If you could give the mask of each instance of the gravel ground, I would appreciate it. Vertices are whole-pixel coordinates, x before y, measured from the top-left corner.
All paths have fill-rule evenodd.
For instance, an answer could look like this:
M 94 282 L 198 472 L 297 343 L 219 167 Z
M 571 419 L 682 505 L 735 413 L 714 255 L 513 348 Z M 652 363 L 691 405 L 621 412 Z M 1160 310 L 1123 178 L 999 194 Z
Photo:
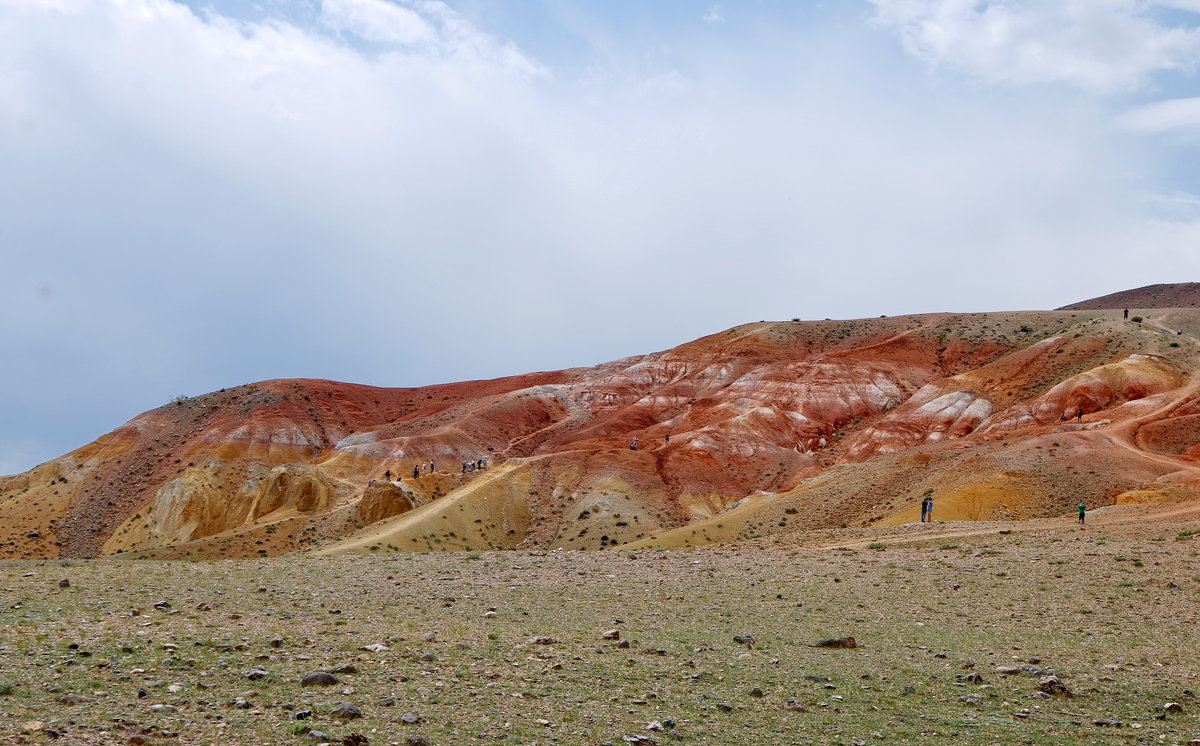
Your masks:
M 0 562 L 0 743 L 98 744 L 435 744 L 809 744 L 928 743 L 1183 744 L 1199 737 L 1200 538 L 1193 538 L 1194 523 L 1120 524 L 1081 532 L 1072 526 L 948 537 L 889 547 L 886 537 L 844 549 L 707 548 L 689 551 L 521 552 L 364 555 L 229 561 Z M 348 665 L 332 686 L 301 686 L 302 676 Z M 812 647 L 820 639 L 850 636 L 857 648 Z M 363 716 L 342 720 L 330 712 L 345 701 Z M 1051 674 L 1071 693 L 1041 692 Z

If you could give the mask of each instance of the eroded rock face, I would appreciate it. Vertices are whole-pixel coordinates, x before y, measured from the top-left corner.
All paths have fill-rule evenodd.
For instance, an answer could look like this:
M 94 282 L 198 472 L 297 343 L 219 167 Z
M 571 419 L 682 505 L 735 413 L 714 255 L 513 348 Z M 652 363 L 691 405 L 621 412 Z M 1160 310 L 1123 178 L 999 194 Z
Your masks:
M 971 449 L 1012 437 L 1006 453 L 991 451 L 977 478 L 961 482 L 943 503 L 947 516 L 1036 515 L 1056 505 L 1040 485 L 1054 484 L 1055 459 L 1039 461 L 1035 474 L 1022 467 L 1032 453 L 1015 450 L 1021 437 L 1090 435 L 1129 462 L 1130 481 L 1157 474 L 1164 456 L 1192 468 L 1196 409 L 1180 405 L 1191 364 L 1179 337 L 1155 326 L 1121 321 L 1119 312 L 1047 312 L 1015 314 L 937 315 L 849 321 L 751 323 L 668 350 L 581 369 L 413 389 L 387 389 L 311 380 L 268 381 L 184 400 L 141 415 L 93 444 L 22 475 L 0 479 L 0 556 L 87 556 L 155 547 L 250 554 L 312 548 L 365 526 L 389 524 L 390 545 L 412 550 L 487 547 L 604 547 L 705 521 L 732 526 L 725 517 L 822 484 L 846 483 L 844 469 L 862 468 L 862 488 L 847 486 L 838 512 L 782 514 L 726 536 L 715 530 L 696 540 L 734 540 L 805 519 L 836 526 L 851 519 L 866 523 L 907 515 L 901 501 L 947 449 Z M 1200 328 L 1200 312 L 1173 311 L 1169 321 L 1182 328 Z M 1108 434 L 1135 420 L 1142 433 L 1118 444 Z M 1142 446 L 1161 459 L 1152 469 L 1133 465 Z M 1115 477 L 1102 488 L 1110 495 L 1135 487 Z M 449 498 L 464 510 L 431 511 L 428 504 Z M 1061 424 L 1059 416 L 1081 409 L 1086 421 Z M 460 465 L 487 457 L 490 468 L 467 471 Z M 886 491 L 890 505 L 871 504 Z
M 411 497 L 399 487 L 388 482 L 378 482 L 366 488 L 355 509 L 355 515 L 357 522 L 363 525 L 367 525 L 413 510 L 414 503 Z
M 1100 366 L 1067 378 L 1033 401 L 1016 405 L 998 413 L 982 424 L 981 432 L 986 433 L 1069 420 L 1081 414 L 1086 415 L 1178 388 L 1183 382 L 1184 376 L 1176 364 L 1160 356 L 1134 354 L 1121 361 Z
M 301 513 L 324 513 L 332 507 L 336 498 L 334 484 L 322 470 L 314 466 L 288 464 L 274 468 L 262 483 L 259 493 L 250 512 L 250 519 L 256 520 L 282 509 L 289 509 Z
M 854 437 L 848 444 L 842 460 L 850 462 L 862 461 L 874 455 L 903 449 L 921 443 L 953 438 L 961 438 L 971 433 L 993 413 L 993 404 L 989 399 L 973 391 L 957 391 L 936 395 L 937 387 L 928 386 L 922 389 L 909 402 Z

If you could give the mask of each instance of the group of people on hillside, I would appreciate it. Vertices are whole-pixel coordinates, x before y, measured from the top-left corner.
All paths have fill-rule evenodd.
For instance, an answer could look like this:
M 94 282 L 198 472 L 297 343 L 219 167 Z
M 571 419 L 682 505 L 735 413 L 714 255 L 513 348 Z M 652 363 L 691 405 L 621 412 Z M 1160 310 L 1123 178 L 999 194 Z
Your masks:
M 488 456 L 477 459 L 461 461 L 461 473 L 465 474 L 486 470 L 488 466 Z M 412 479 L 418 479 L 423 475 L 430 475 L 436 472 L 436 464 L 434 460 L 417 464 L 412 467 Z M 388 482 L 401 481 L 402 477 L 399 472 L 393 473 L 389 467 L 384 474 L 384 479 Z M 368 487 L 376 482 L 375 478 L 368 481 Z

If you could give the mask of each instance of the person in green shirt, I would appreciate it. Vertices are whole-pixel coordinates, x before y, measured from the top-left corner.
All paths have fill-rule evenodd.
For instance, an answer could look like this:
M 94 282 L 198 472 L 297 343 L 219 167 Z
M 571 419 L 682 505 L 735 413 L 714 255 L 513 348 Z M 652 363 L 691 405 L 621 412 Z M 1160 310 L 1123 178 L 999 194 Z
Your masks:
M 1078 503 L 1078 521 L 1079 525 L 1083 526 L 1085 522 L 1086 504 L 1082 501 Z

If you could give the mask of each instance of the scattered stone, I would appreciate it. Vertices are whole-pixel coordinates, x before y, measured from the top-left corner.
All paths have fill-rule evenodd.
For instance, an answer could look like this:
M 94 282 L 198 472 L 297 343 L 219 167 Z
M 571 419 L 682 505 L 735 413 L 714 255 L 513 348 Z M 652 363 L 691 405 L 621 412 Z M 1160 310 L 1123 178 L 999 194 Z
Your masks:
M 1053 696 L 1074 696 L 1071 691 L 1059 677 L 1052 675 L 1043 677 L 1039 682 L 1038 689 L 1041 691 Z
M 482 616 L 486 619 L 492 619 L 497 617 L 497 612 L 489 610 L 485 612 Z
M 298 711 L 292 714 L 289 719 L 295 721 L 300 721 L 308 719 L 312 717 L 313 711 L 309 709 Z
M 733 637 L 733 641 L 738 644 L 753 645 L 755 641 L 752 635 L 736 635 Z
M 843 637 L 841 638 L 831 638 L 820 640 L 810 646 L 815 647 L 821 647 L 839 649 L 851 649 L 859 647 L 854 637 Z
M 617 629 L 609 629 L 602 633 L 602 640 L 616 640 L 620 639 L 620 631 Z
M 284 644 L 284 640 L 280 638 L 274 638 L 269 643 L 271 648 L 282 648 Z
M 339 679 L 331 673 L 322 671 L 317 671 L 305 675 L 300 682 L 302 686 L 327 686 L 334 685 L 339 683 Z
M 59 581 L 58 586 L 61 588 L 69 588 L 71 584 L 70 583 L 69 579 L 64 579 Z
M 74 694 L 68 693 L 59 698 L 59 703 L 66 705 L 75 705 L 86 701 L 84 697 Z
M 354 663 L 342 663 L 330 669 L 330 673 L 335 674 L 352 674 L 357 673 L 357 669 Z
M 664 727 L 662 723 L 658 721 L 651 721 L 644 726 L 645 730 L 655 732 L 663 731 Z
M 1120 727 L 1123 725 L 1121 721 L 1108 719 L 1097 719 L 1092 721 L 1094 725 L 1102 727 Z
M 396 705 L 396 699 L 393 697 L 386 697 L 379 700 L 377 704 L 381 707 L 390 707 Z
M 763 690 L 759 687 L 753 687 L 748 691 L 749 696 L 760 698 L 765 696 Z
M 360 647 L 359 650 L 374 653 L 381 653 L 387 651 L 389 647 L 381 643 L 372 644 Z
M 958 697 L 959 700 L 972 705 L 976 705 L 980 703 L 982 698 L 981 695 L 975 694 L 966 695 Z
M 307 734 L 310 740 L 321 742 L 328 742 L 331 737 L 325 732 L 317 730 L 312 730 Z
M 44 727 L 44 722 L 37 720 L 32 720 L 22 723 L 22 729 L 29 732 L 40 732 Z
M 979 673 L 973 672 L 972 673 L 956 676 L 956 681 L 967 683 L 973 683 L 980 684 L 984 683 L 984 678 Z
M 431 746 L 430 740 L 424 736 L 414 735 L 406 738 L 405 742 L 405 746 Z
M 418 724 L 424 722 L 426 719 L 412 712 L 405 712 L 400 718 L 400 722 L 407 724 Z
M 249 709 L 253 706 L 250 701 L 242 697 L 237 697 L 229 703 L 232 708 L 239 709 Z
M 353 719 L 362 717 L 362 711 L 352 704 L 347 702 L 343 702 L 335 706 L 329 713 L 331 717 L 346 719 Z
M 1005 675 L 1016 675 L 1021 673 L 1021 668 L 1016 666 L 996 666 L 995 671 L 1000 674 Z
M 804 678 L 805 680 L 816 683 L 830 683 L 830 678 L 825 676 L 815 675 L 806 675 Z
M 175 706 L 164 704 L 156 704 L 150 706 L 148 709 L 153 712 L 160 713 L 170 713 L 177 712 L 177 708 Z
M 557 642 L 554 638 L 546 636 L 536 636 L 529 639 L 528 643 L 533 644 L 546 645 L 553 644 Z
M 437 640 L 437 632 L 428 632 L 421 635 L 421 639 L 427 642 L 433 642 Z
M 432 662 L 437 660 L 437 655 L 431 652 L 427 652 L 422 654 L 419 659 L 424 662 Z
M 360 733 L 354 732 L 343 737 L 342 742 L 344 746 L 365 746 L 370 743 L 368 737 Z
M 271 675 L 268 671 L 260 667 L 255 667 L 245 673 L 246 678 L 253 681 L 262 680 L 267 678 Z
M 1171 713 L 1182 713 L 1184 709 L 1181 704 L 1174 702 L 1169 702 L 1171 703 L 1166 703 L 1163 707 L 1164 712 Z

